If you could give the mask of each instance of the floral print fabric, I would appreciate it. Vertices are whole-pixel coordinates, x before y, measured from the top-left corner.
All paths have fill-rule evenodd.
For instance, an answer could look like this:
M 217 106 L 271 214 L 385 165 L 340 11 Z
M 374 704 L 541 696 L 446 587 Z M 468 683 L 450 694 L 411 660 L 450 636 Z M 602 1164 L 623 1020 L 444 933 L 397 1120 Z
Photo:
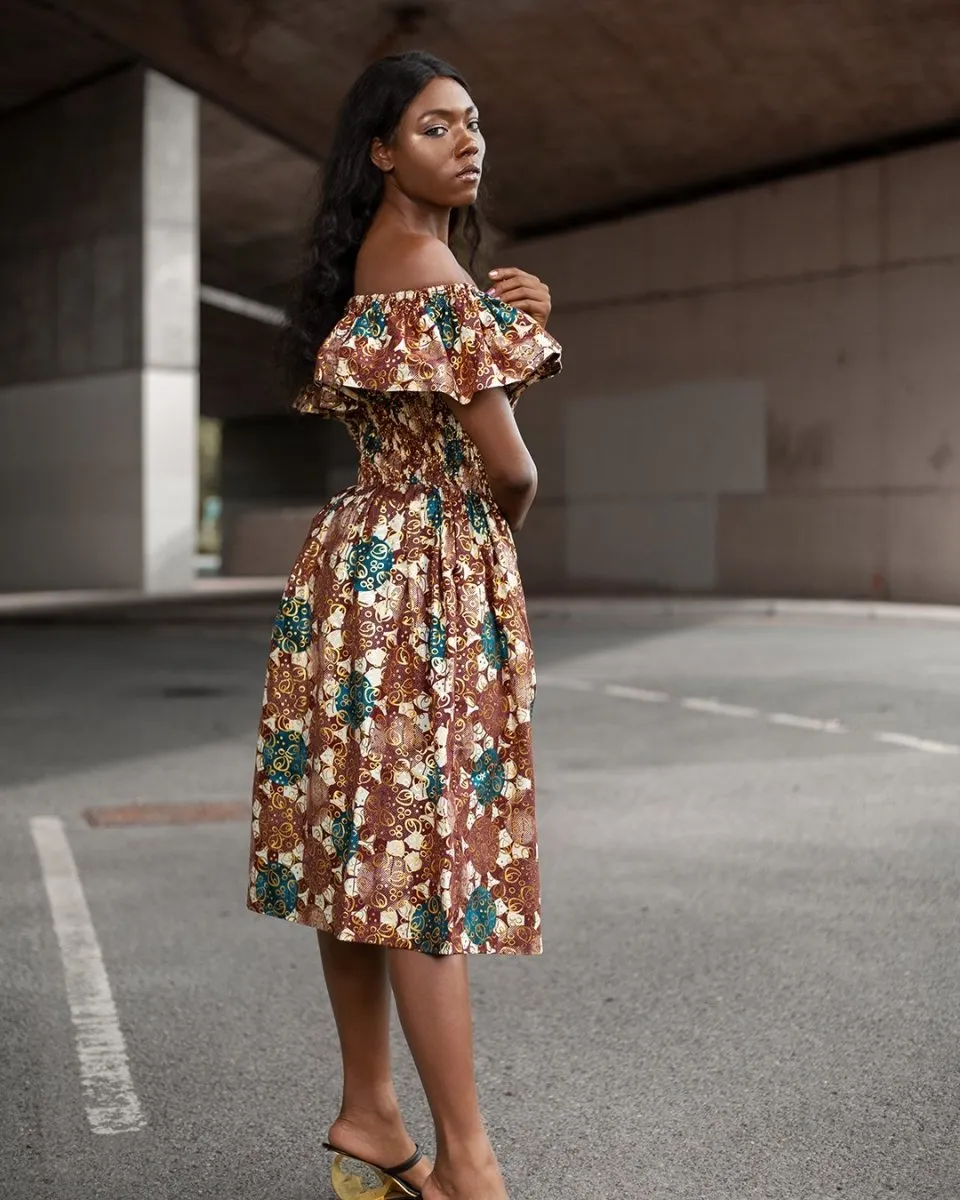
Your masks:
M 541 950 L 539 881 L 531 729 L 536 684 L 533 654 L 512 534 L 493 498 L 479 454 L 442 397 L 444 393 L 465 404 L 484 387 L 504 387 L 513 405 L 526 385 L 560 370 L 560 349 L 552 337 L 524 314 L 465 284 L 354 298 L 318 353 L 315 383 L 298 398 L 298 407 L 344 421 L 360 453 L 358 480 L 318 512 L 285 589 L 273 628 L 256 759 L 248 905 L 255 911 L 331 931 L 338 938 L 432 953 L 537 953 Z

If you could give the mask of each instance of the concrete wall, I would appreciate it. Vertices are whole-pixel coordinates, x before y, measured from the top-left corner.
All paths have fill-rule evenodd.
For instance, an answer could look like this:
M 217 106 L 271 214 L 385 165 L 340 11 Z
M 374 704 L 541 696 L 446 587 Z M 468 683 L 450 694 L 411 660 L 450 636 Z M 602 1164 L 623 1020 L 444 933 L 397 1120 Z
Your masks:
M 565 374 L 524 397 L 516 415 L 540 468 L 541 495 L 518 541 L 527 588 L 628 588 L 800 595 L 875 596 L 934 601 L 960 601 L 960 337 L 960 145 L 952 143 L 517 246 L 509 256 L 551 283 L 555 305 L 551 326 L 565 346 Z
M 332 495 L 356 482 L 357 460 L 353 445 L 342 423 L 306 414 L 287 412 L 276 415 L 223 420 L 221 449 L 222 543 L 222 573 L 229 575 L 280 575 L 288 573 L 307 533 L 313 516 Z
M 139 73 L 123 72 L 0 122 L 0 149 L 5 167 L 0 199 L 0 386 L 49 379 L 63 379 L 137 367 L 141 363 L 143 260 L 140 252 L 143 205 L 141 170 L 142 153 L 143 81 Z
M 155 73 L 131 68 L 0 122 L 0 153 L 6 166 L 0 202 L 0 586 L 4 590 L 125 586 L 155 590 L 183 586 L 192 578 L 196 523 L 197 297 L 197 103 L 195 95 Z
M 277 415 L 291 412 L 289 399 L 281 388 L 277 360 L 277 328 L 247 317 L 202 303 L 200 309 L 200 409 L 203 415 L 221 420 Z
M 294 412 L 281 378 L 277 356 L 277 329 L 241 315 L 203 304 L 201 311 L 201 412 L 221 422 L 219 493 L 223 502 L 221 572 L 227 575 L 280 575 L 289 571 L 314 515 L 332 495 L 355 482 L 358 464 L 355 449 L 342 423 Z

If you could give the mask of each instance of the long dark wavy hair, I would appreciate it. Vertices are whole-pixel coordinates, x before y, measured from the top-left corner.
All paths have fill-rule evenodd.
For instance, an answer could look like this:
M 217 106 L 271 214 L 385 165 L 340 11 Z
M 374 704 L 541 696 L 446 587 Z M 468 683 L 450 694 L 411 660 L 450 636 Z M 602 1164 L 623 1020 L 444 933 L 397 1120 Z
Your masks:
M 330 154 L 321 173 L 319 205 L 310 230 L 303 264 L 294 288 L 280 342 L 281 367 L 287 384 L 296 393 L 311 382 L 317 349 L 340 318 L 354 288 L 354 273 L 358 251 L 381 201 L 384 189 L 383 174 L 369 158 L 374 137 L 389 143 L 407 107 L 434 77 L 451 78 L 470 91 L 464 78 L 451 65 L 424 51 L 410 51 L 376 60 L 358 78 L 341 104 Z M 477 204 L 451 212 L 450 247 L 467 269 L 474 273 L 481 237 L 481 221 Z

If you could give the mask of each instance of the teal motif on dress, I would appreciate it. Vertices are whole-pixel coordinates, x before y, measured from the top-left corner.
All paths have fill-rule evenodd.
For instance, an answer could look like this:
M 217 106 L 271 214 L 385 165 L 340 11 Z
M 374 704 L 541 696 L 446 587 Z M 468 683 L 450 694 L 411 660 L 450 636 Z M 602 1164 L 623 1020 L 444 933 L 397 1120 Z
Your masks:
M 452 476 L 456 476 L 464 463 L 464 448 L 463 441 L 452 426 L 447 426 L 445 430 L 444 447 L 444 462 L 447 473 Z
M 350 337 L 360 337 L 370 340 L 379 340 L 383 338 L 386 331 L 386 318 L 379 301 L 374 300 L 356 319 L 351 328 Z
M 517 309 L 494 296 L 483 294 L 479 297 L 481 301 L 494 318 L 499 328 L 504 331 L 512 327 L 517 321 Z
M 442 525 L 444 508 L 442 494 L 438 488 L 433 487 L 428 494 L 426 504 L 427 517 L 431 524 L 436 529 L 440 529 Z
M 342 864 L 346 865 L 356 852 L 359 845 L 359 834 L 355 824 L 353 811 L 348 809 L 337 815 L 332 822 L 331 835 L 334 848 L 338 858 Z
M 452 350 L 458 341 L 460 334 L 459 320 L 449 299 L 440 292 L 435 292 L 427 302 L 426 310 L 434 320 L 444 348 L 448 351 Z
M 372 459 L 382 447 L 382 439 L 373 420 L 369 418 L 361 438 L 361 452 Z
M 309 602 L 292 596 L 282 598 L 274 624 L 272 637 L 274 645 L 284 653 L 291 654 L 302 652 L 308 648 L 311 638 L 312 610 Z
M 475 760 L 471 774 L 471 781 L 481 804 L 489 805 L 502 794 L 505 782 L 505 772 L 503 764 L 495 750 L 491 748 L 485 751 Z
M 410 927 L 411 941 L 418 950 L 433 954 L 439 954 L 450 939 L 449 925 L 438 896 L 433 896 L 425 902 L 418 905 L 410 919 Z
M 281 786 L 285 786 L 302 778 L 307 770 L 307 749 L 302 733 L 286 730 L 279 730 L 269 734 L 264 738 L 262 752 L 264 767 L 269 773 L 269 778 L 271 782 Z
M 297 880 L 290 868 L 277 862 L 271 862 L 257 872 L 255 884 L 255 895 L 265 914 L 283 918 L 295 911 L 297 906 L 298 888 Z
M 447 636 L 446 629 L 441 619 L 435 616 L 431 616 L 428 633 L 428 651 L 430 659 L 442 659 L 446 657 L 447 647 Z
M 432 761 L 428 770 L 427 776 L 426 795 L 429 802 L 436 803 L 442 795 L 443 789 L 443 776 L 442 771 L 439 765 L 436 761 Z
M 370 682 L 362 672 L 352 671 L 345 682 L 341 684 L 337 694 L 335 703 L 338 712 L 343 716 L 346 723 L 351 729 L 358 729 L 373 710 L 375 703 L 375 692 Z
M 348 556 L 348 569 L 355 591 L 376 590 L 385 582 L 393 568 L 393 553 L 388 543 L 379 537 L 373 536 L 367 540 L 355 544 L 351 549 Z
M 483 620 L 481 628 L 481 642 L 484 653 L 491 664 L 498 670 L 506 664 L 509 651 L 508 641 L 506 633 L 498 621 L 495 614 L 491 608 L 487 613 Z
M 479 946 L 484 944 L 493 934 L 496 924 L 496 904 L 490 892 L 485 886 L 477 886 L 471 894 L 466 907 L 464 922 L 466 931 L 472 943 Z
M 471 526 L 482 538 L 489 535 L 489 526 L 485 507 L 482 497 L 475 491 L 468 491 L 465 495 L 464 501 Z

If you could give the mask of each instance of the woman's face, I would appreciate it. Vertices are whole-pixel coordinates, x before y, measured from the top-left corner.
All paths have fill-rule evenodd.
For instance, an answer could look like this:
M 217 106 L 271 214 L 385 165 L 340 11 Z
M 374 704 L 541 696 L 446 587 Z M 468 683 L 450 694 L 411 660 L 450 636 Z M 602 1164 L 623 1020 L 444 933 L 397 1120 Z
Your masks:
M 476 200 L 481 175 L 485 144 L 479 125 L 477 110 L 465 89 L 453 79 L 438 77 L 430 81 L 406 109 L 390 144 L 374 139 L 371 152 L 374 163 L 392 178 L 395 185 L 408 197 L 440 207 L 452 208 L 470 205 Z

